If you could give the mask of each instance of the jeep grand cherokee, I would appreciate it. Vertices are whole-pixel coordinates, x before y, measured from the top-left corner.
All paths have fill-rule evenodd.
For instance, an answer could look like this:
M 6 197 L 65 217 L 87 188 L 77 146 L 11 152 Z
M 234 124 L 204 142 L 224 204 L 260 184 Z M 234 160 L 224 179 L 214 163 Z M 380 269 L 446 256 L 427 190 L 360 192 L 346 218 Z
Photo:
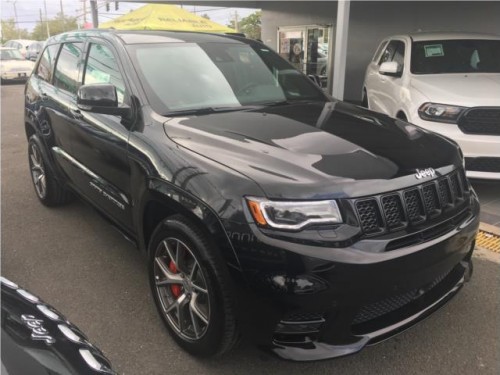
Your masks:
M 294 360 L 326 359 L 353 353 L 399 332 L 428 316 L 455 295 L 471 274 L 471 257 L 478 224 L 479 200 L 464 175 L 462 152 L 455 142 L 415 126 L 326 96 L 320 88 L 263 44 L 240 37 L 181 32 L 96 30 L 67 33 L 50 38 L 26 87 L 25 121 L 30 169 L 37 197 L 46 206 L 62 205 L 76 195 L 84 198 L 135 243 L 148 256 L 151 289 L 161 318 L 178 344 L 191 353 L 205 356 L 227 352 L 242 335 L 282 357 Z

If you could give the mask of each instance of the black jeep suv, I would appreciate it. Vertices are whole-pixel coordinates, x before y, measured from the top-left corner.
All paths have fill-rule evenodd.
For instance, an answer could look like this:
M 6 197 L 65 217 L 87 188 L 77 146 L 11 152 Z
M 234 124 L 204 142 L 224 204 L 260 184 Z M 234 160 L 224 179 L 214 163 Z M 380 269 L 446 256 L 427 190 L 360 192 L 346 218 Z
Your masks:
M 328 97 L 310 80 L 265 45 L 241 37 L 180 32 L 95 30 L 67 33 L 50 38 L 26 87 L 25 122 L 30 168 L 36 193 L 43 204 L 53 206 L 65 203 L 76 193 L 103 214 L 148 256 L 152 292 L 160 314 L 172 336 L 185 350 L 198 355 L 220 354 L 230 349 L 241 334 L 285 358 L 296 360 L 324 359 L 352 353 L 404 330 L 429 315 L 454 296 L 471 274 L 471 257 L 478 224 L 479 200 L 464 175 L 462 153 L 454 142 L 410 124 Z

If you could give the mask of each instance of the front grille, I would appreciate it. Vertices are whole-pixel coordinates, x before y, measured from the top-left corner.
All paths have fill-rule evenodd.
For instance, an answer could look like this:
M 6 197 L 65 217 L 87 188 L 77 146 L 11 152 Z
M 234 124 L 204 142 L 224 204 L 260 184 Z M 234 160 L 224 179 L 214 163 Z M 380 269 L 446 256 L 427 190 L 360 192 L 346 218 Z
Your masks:
M 477 158 L 465 158 L 465 164 L 466 170 L 473 171 L 487 172 L 500 173 L 500 158 L 488 157 L 479 157 Z
M 357 313 L 352 323 L 354 325 L 363 323 L 380 317 L 397 310 L 420 297 L 435 287 L 446 278 L 450 272 L 445 272 L 423 288 L 416 288 L 404 293 L 403 293 L 386 298 L 364 306 Z
M 365 233 L 375 233 L 380 232 L 383 225 L 376 200 L 372 199 L 356 201 L 356 208 L 361 221 L 362 228 Z
M 409 220 L 413 223 L 417 223 L 425 220 L 425 214 L 418 188 L 413 190 L 405 191 L 404 194 L 405 202 L 407 210 Z
M 399 227 L 403 225 L 405 221 L 404 212 L 402 204 L 401 199 L 398 194 L 395 194 L 382 197 L 382 203 L 384 214 L 385 212 L 387 226 L 390 228 L 395 228 Z
M 299 323 L 310 322 L 320 322 L 324 321 L 323 317 L 323 313 L 299 312 L 300 313 L 290 313 L 286 315 L 282 318 L 282 322 L 291 322 L 296 323 L 301 322 Z
M 394 231 L 412 225 L 419 225 L 439 217 L 445 212 L 454 210 L 458 213 L 462 209 L 462 204 L 469 193 L 468 182 L 463 171 L 456 171 L 427 183 L 418 186 L 384 195 L 353 200 L 362 231 L 367 236 L 371 236 L 389 231 Z
M 464 133 L 469 134 L 496 135 L 500 135 L 500 110 L 499 106 L 494 108 L 472 108 L 459 118 L 458 125 L 459 127 Z

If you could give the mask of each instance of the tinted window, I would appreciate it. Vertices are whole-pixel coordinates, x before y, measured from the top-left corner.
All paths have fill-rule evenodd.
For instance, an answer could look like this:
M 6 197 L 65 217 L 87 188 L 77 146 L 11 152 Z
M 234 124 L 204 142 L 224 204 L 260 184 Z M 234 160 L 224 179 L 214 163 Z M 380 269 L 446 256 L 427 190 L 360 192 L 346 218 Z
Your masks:
M 240 107 L 246 105 L 256 105 L 287 100 L 310 100 L 325 101 L 326 99 L 321 90 L 310 80 L 268 48 L 260 45 L 253 46 L 233 43 L 166 43 L 168 44 L 132 45 L 128 47 L 154 110 L 160 113 L 171 111 L 211 107 Z
M 60 51 L 54 74 L 54 85 L 72 93 L 76 93 L 79 83 L 78 79 L 80 58 L 82 53 L 82 43 L 65 43 Z
M 412 46 L 411 71 L 415 74 L 461 73 L 500 73 L 500 41 L 496 40 L 434 40 L 428 41 L 414 42 Z
M 84 84 L 101 83 L 109 83 L 114 85 L 117 89 L 118 99 L 120 103 L 123 103 L 125 92 L 125 85 L 117 64 L 117 61 L 108 47 L 98 44 L 91 44 L 88 55 L 84 78 Z
M 36 75 L 47 82 L 51 82 L 52 78 L 52 70 L 57 53 L 59 49 L 59 44 L 54 44 L 56 45 L 51 45 L 46 47 L 43 53 L 38 66 L 37 70 Z

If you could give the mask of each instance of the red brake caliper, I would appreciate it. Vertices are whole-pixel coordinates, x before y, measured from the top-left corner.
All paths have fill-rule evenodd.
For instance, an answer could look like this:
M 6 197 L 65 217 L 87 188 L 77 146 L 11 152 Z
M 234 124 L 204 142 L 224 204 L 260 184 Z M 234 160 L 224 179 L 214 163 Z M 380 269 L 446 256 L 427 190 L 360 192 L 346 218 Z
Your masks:
M 171 291 L 174 297 L 177 298 L 181 295 L 182 290 L 182 286 L 181 285 L 173 284 L 170 286 L 171 290 Z M 178 271 L 173 261 L 170 261 L 169 266 L 169 270 L 175 274 L 176 273 L 178 273 Z

